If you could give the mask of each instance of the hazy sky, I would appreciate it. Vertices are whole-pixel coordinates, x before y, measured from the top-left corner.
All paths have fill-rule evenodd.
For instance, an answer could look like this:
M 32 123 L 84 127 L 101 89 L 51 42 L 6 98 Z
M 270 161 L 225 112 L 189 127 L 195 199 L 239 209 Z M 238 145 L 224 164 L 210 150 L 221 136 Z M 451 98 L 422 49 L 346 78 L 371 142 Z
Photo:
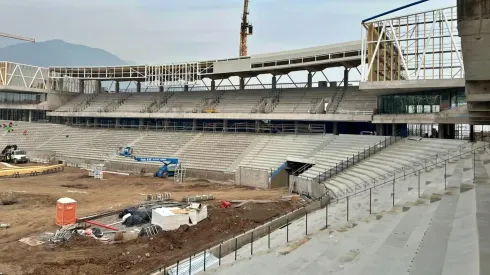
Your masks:
M 11 33 L 35 38 L 39 41 L 54 39 L 60 39 L 70 42 L 104 49 L 117 55 L 124 60 L 149 64 L 233 57 L 238 56 L 239 30 L 243 0 L 74 0 L 0 0 L 0 20 L 2 28 L 1 32 Z M 412 0 L 251 0 L 250 9 L 250 20 L 254 26 L 254 35 L 249 38 L 249 54 L 254 54 L 314 46 L 360 39 L 360 24 L 361 20 L 376 14 L 413 2 Z M 455 0 L 432 0 L 400 13 L 410 13 L 438 8 L 457 4 Z M 16 41 L 1 39 L 0 47 Z

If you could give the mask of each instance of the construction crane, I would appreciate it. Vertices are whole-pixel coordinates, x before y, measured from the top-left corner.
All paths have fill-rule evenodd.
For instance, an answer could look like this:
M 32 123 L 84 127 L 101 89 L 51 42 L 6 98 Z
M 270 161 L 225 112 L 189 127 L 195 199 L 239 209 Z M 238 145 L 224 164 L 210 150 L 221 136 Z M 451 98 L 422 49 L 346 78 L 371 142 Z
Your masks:
M 253 33 L 253 26 L 248 21 L 248 16 L 249 12 L 248 10 L 249 0 L 244 0 L 244 6 L 242 19 L 240 31 L 240 46 L 239 55 L 242 56 L 247 56 L 248 52 L 247 45 L 247 36 L 252 35 Z
M 10 38 L 13 39 L 25 41 L 31 42 L 35 43 L 35 39 L 33 38 L 24 37 L 16 35 L 9 34 L 0 32 L 0 37 Z

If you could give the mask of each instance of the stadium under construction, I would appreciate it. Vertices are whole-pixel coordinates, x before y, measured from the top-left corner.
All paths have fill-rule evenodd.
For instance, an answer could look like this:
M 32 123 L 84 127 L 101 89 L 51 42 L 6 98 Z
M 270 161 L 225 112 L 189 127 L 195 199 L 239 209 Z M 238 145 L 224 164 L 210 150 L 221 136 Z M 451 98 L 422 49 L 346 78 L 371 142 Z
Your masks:
M 8 163 L 0 163 L 0 189 L 0 214 L 10 224 L 0 224 L 11 231 L 0 251 L 0 272 L 41 274 L 69 272 L 76 274 L 196 274 L 209 268 L 216 274 L 455 274 L 489 274 L 488 254 L 489 233 L 490 131 L 490 57 L 488 50 L 490 1 L 458 0 L 457 6 L 392 17 L 393 12 L 427 1 L 423 0 L 361 21 L 361 40 L 309 48 L 224 59 L 169 64 L 72 67 L 39 67 L 7 61 L 0 62 L 0 123 L 4 132 L 0 136 L 0 148 Z M 62 192 L 77 200 L 84 214 L 103 213 L 76 220 L 112 231 L 128 213 L 112 220 L 106 212 L 136 202 L 143 208 L 154 202 L 153 192 L 160 192 L 160 202 L 190 206 L 168 215 L 201 215 L 202 204 L 189 204 L 189 198 L 206 197 L 211 218 L 202 223 L 191 223 L 190 216 L 185 216 L 182 224 L 162 234 L 137 231 L 138 242 L 113 239 L 113 246 L 76 238 L 66 247 L 58 244 L 69 240 L 58 233 L 31 246 L 37 246 L 46 241 L 54 244 L 45 249 L 32 248 L 26 258 L 18 239 L 51 229 L 55 200 Z M 242 26 L 241 54 L 246 52 L 246 36 L 252 32 L 245 8 Z M 329 70 L 343 70 L 343 79 L 329 79 Z M 101 241 L 111 241 L 79 229 Z M 306 81 L 300 82 L 294 76 L 302 73 Z M 44 176 L 42 183 L 36 180 L 36 175 Z M 21 161 L 37 162 L 34 167 Z M 149 201 L 141 203 L 143 194 Z

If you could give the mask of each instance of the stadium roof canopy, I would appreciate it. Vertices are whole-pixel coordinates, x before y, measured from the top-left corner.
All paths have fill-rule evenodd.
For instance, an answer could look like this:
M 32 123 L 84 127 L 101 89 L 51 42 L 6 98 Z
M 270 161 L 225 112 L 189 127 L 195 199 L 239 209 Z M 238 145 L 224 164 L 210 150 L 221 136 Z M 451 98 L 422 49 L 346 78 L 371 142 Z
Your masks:
M 307 70 L 312 71 L 319 71 L 331 67 L 358 67 L 361 63 L 361 41 L 349 41 L 351 42 L 340 43 L 323 46 L 264 54 L 255 55 L 237 58 L 157 65 L 94 66 L 84 67 L 50 67 L 50 77 L 72 77 L 90 80 L 147 81 L 151 82 L 157 79 L 162 82 L 175 81 L 192 81 L 204 78 L 221 79 L 233 76 L 250 77 L 268 73 L 276 75 L 280 75 L 295 71 Z

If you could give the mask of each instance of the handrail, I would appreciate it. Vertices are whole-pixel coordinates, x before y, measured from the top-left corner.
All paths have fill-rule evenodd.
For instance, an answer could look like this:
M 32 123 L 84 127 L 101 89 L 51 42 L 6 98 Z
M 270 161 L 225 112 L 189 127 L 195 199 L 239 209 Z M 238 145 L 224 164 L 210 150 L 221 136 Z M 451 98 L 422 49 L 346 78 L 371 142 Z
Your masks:
M 422 167 L 418 168 L 407 166 L 402 166 L 403 174 L 397 177 L 396 170 L 387 173 L 377 178 L 383 181 L 378 184 L 376 178 L 372 178 L 372 182 L 368 181 L 365 181 L 361 183 L 356 183 L 353 191 L 353 188 L 347 189 L 345 195 L 342 197 L 336 197 L 337 202 L 351 196 L 355 196 L 360 193 L 368 190 L 371 188 L 375 188 L 400 179 L 404 179 L 412 174 L 416 175 L 422 171 L 433 167 L 437 167 L 437 165 L 441 165 L 448 161 L 455 159 L 469 153 L 473 153 L 484 148 L 489 147 L 490 149 L 490 143 L 485 142 L 483 146 L 473 148 L 473 144 L 471 144 L 471 149 L 466 151 L 462 149 L 464 148 L 466 144 L 458 146 L 459 152 L 452 156 L 449 149 L 445 157 L 439 156 L 439 154 L 435 155 L 441 160 L 431 163 L 433 164 L 414 163 L 418 166 Z M 363 185 L 364 189 L 363 187 L 358 188 L 358 185 Z M 412 172 L 406 172 L 411 168 Z M 335 197 L 337 195 L 334 193 Z M 328 192 L 331 194 L 332 192 Z
M 363 149 L 365 150 L 360 152 L 356 155 L 354 154 L 352 158 L 348 158 L 344 161 L 342 161 L 335 166 L 325 171 L 314 178 L 311 179 L 306 177 L 305 178 L 309 179 L 313 182 L 321 183 L 334 176 L 339 174 L 348 168 L 356 164 L 370 156 L 378 152 L 402 139 L 402 137 L 394 136 L 390 136 L 392 137 L 387 137 L 383 140 L 373 146 L 369 146 L 368 149 Z

